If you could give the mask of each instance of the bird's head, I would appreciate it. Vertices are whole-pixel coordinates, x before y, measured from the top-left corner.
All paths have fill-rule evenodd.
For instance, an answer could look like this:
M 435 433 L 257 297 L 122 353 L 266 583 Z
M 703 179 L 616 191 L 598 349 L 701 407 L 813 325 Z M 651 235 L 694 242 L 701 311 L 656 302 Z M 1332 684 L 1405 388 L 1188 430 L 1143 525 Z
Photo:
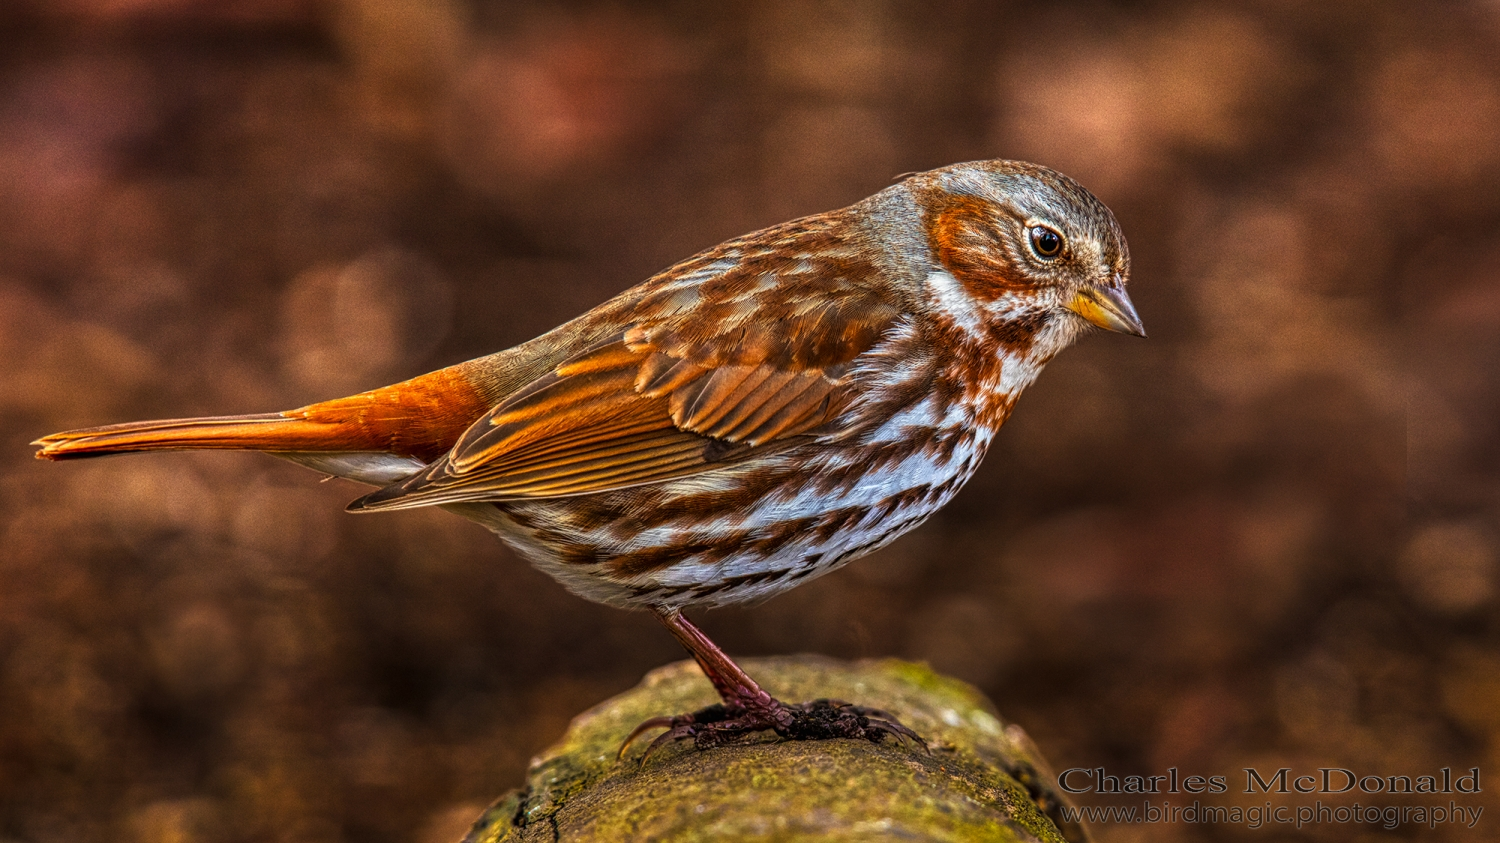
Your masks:
M 916 175 L 905 182 L 920 210 L 928 247 L 937 270 L 928 277 L 929 300 L 957 323 L 1018 342 L 1042 341 L 1042 356 L 1049 356 L 1089 326 L 1145 337 L 1143 326 L 1125 290 L 1130 258 L 1123 234 L 1111 211 L 1083 187 L 1060 173 L 1028 163 L 998 160 L 960 164 Z

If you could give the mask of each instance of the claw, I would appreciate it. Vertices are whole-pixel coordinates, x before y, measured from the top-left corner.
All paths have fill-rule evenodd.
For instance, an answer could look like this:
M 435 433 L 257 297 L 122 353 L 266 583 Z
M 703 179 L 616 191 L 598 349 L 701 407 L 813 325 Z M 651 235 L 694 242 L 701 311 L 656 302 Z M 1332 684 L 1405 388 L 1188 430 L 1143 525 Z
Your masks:
M 927 754 L 931 755 L 931 748 L 923 738 L 905 725 L 881 712 L 879 717 L 869 717 L 869 725 L 886 733 L 891 734 L 902 740 L 914 742 L 922 747 Z
M 862 726 L 876 729 L 905 741 L 910 741 L 920 745 L 930 756 L 931 750 L 925 739 L 899 721 L 895 716 L 884 710 L 859 706 L 839 700 L 818 700 L 811 704 L 825 703 L 836 709 L 851 709 L 853 713 L 863 718 Z
M 671 728 L 675 726 L 674 722 L 677 718 L 665 716 L 659 716 L 644 721 L 635 727 L 621 745 L 617 754 L 617 761 L 622 759 L 633 742 L 645 732 L 655 728 Z M 652 747 L 648 747 L 647 754 L 648 756 Z M 653 741 L 652 748 L 657 742 Z M 644 756 L 641 762 L 644 763 Z
M 691 723 L 681 723 L 658 736 L 648 745 L 639 762 L 639 766 L 643 767 L 658 748 L 686 737 L 695 737 L 691 729 Z

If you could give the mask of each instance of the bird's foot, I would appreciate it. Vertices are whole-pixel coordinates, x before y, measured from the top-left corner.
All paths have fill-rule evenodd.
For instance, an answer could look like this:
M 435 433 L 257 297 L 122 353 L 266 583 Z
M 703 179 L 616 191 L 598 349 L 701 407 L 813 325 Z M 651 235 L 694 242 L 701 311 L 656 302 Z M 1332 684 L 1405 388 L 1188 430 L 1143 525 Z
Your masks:
M 689 714 L 649 719 L 635 728 L 619 750 L 621 758 L 637 736 L 656 728 L 666 728 L 665 732 L 654 739 L 642 756 L 641 764 L 659 747 L 682 739 L 692 739 L 696 749 L 703 750 L 731 743 L 745 736 L 769 730 L 788 740 L 822 740 L 836 738 L 862 739 L 878 743 L 889 737 L 912 741 L 926 748 L 926 741 L 887 712 L 826 699 L 788 705 L 772 698 L 732 704 L 716 704 Z

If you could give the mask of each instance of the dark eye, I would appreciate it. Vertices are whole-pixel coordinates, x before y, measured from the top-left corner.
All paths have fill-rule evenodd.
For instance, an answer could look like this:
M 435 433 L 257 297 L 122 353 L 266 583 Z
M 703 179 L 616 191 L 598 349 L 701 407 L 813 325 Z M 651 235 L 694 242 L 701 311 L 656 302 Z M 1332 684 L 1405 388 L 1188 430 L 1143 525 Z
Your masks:
M 1059 233 L 1049 227 L 1037 225 L 1030 228 L 1029 232 L 1030 242 L 1033 250 L 1040 258 L 1055 258 L 1063 249 L 1063 238 Z

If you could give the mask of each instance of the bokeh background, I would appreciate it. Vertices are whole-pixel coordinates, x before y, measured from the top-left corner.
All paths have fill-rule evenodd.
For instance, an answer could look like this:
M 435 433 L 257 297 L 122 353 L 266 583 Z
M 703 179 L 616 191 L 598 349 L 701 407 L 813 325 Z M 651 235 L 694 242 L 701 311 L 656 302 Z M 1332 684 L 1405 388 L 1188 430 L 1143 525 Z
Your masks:
M 1034 736 L 1056 767 L 1227 775 L 1238 792 L 1244 769 L 1344 767 L 1387 776 L 1484 769 L 1479 828 L 1099 826 L 1112 841 L 1500 839 L 1500 544 L 1500 4 L 1487 3 L 1101 2 L 466 2 L 455 0 L 11 0 L 0 6 L 0 678 L 0 841 L 451 841 L 578 712 L 683 654 L 650 617 L 586 604 L 532 570 L 477 526 L 435 511 L 353 518 L 340 511 L 360 490 L 254 454 L 163 455 L 58 465 L 33 462 L 25 442 L 53 430 L 138 418 L 275 410 L 369 388 L 526 340 L 686 255 L 757 227 L 857 201 L 907 172 L 980 157 L 1028 158 L 1073 174 L 1117 211 L 1135 256 L 1131 289 L 1152 338 L 1093 335 L 1058 359 L 1020 404 L 976 479 L 926 527 L 872 557 L 755 608 L 712 612 L 702 623 L 732 654 L 904 655 L 977 684 Z

